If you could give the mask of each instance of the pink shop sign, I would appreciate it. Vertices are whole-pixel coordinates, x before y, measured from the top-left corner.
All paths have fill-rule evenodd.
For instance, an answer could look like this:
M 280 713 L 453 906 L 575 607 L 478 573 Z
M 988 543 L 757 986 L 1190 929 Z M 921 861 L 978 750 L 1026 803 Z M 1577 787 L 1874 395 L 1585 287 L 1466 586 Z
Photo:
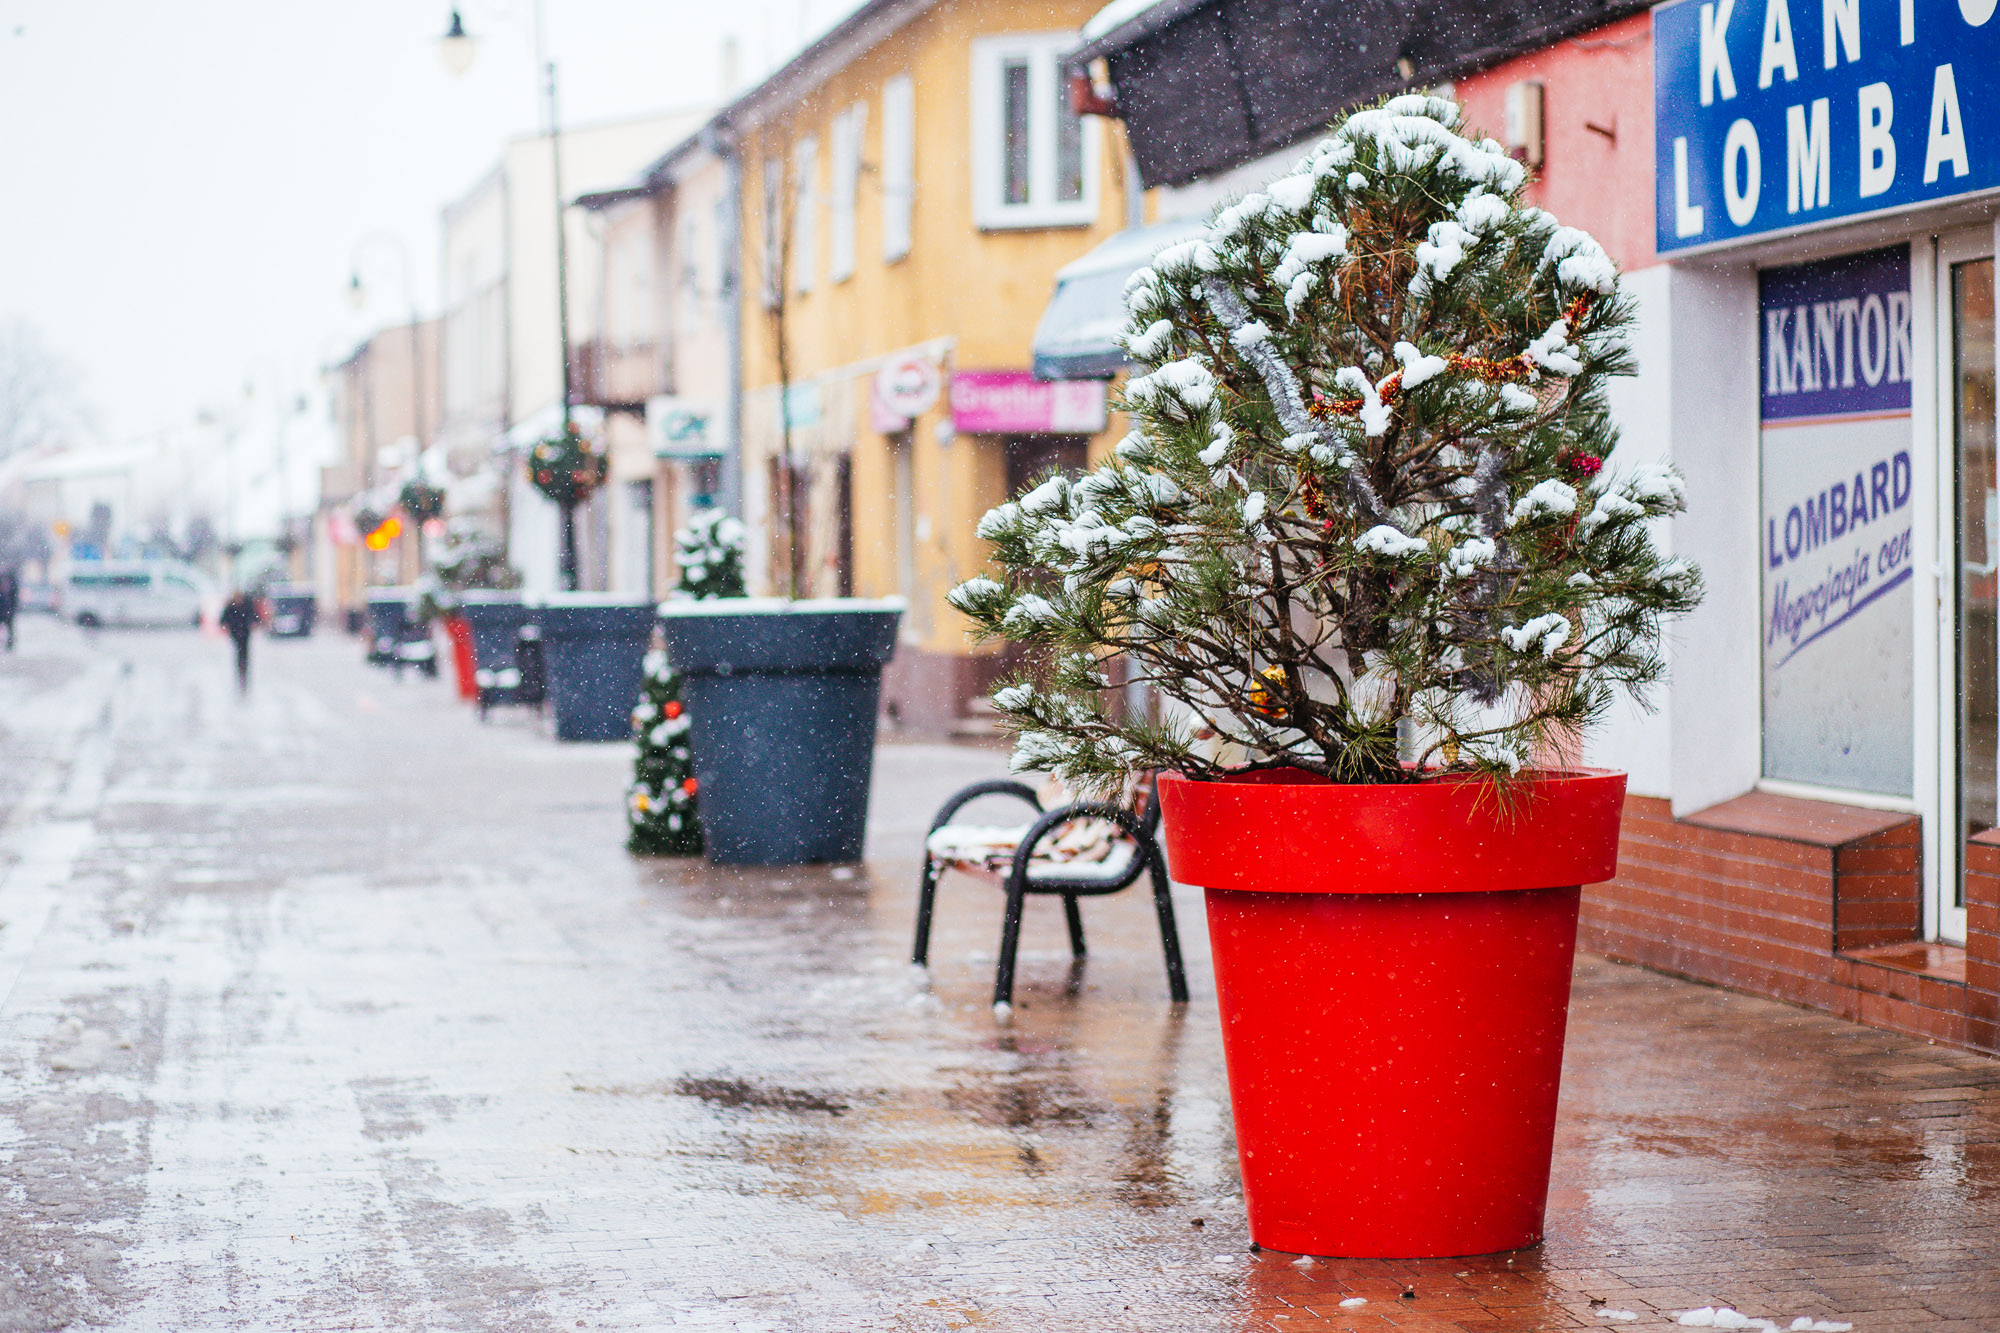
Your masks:
M 957 371 L 951 378 L 951 401 L 955 431 L 964 434 L 1094 434 L 1104 430 L 1107 420 L 1107 388 L 1105 380 L 1042 381 L 1020 371 Z

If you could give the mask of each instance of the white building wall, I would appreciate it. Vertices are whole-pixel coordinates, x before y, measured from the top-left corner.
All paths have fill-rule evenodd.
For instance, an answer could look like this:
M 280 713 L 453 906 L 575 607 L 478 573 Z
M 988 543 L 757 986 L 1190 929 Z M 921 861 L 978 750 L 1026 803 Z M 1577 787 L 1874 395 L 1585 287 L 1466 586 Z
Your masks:
M 1668 423 L 1676 462 L 1688 481 L 1687 512 L 1673 520 L 1672 548 L 1705 571 L 1706 594 L 1699 608 L 1673 625 L 1670 717 L 1672 798 L 1676 816 L 1704 808 L 1753 789 L 1761 773 L 1760 585 L 1757 571 L 1759 495 L 1757 277 L 1753 267 L 1740 263 L 1727 266 L 1679 265 L 1666 270 L 1666 320 L 1673 350 L 1666 369 Z
M 1662 265 L 1625 275 L 1623 289 L 1638 307 L 1631 343 L 1638 374 L 1612 382 L 1609 398 L 1621 439 L 1607 465 L 1620 472 L 1644 463 L 1673 462 L 1671 271 Z M 1673 794 L 1672 684 L 1663 684 L 1648 695 L 1644 704 L 1622 698 L 1600 726 L 1585 736 L 1585 763 L 1626 771 L 1630 794 L 1666 798 Z M 1674 534 L 1671 521 L 1656 522 L 1656 537 L 1663 550 L 1672 551 Z M 1684 642 L 1680 626 L 1670 626 L 1667 652 L 1671 669 L 1676 649 Z

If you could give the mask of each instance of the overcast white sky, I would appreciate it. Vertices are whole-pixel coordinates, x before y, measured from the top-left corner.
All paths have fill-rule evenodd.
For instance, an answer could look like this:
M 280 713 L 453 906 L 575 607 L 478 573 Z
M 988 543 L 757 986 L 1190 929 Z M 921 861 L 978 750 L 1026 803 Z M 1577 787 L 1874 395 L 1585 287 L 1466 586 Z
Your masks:
M 242 405 L 247 381 L 295 395 L 373 326 L 397 321 L 404 307 L 393 247 L 372 246 L 362 259 L 376 298 L 365 314 L 352 311 L 345 292 L 357 241 L 378 230 L 402 237 L 412 261 L 419 308 L 435 312 L 439 210 L 493 165 L 505 137 L 538 129 L 538 86 L 528 40 L 529 0 L 464 0 L 466 28 L 486 39 L 470 73 L 455 78 L 439 62 L 435 42 L 448 23 L 450 0 L 0 0 L 0 318 L 23 316 L 81 368 L 105 440 L 128 440 L 190 419 L 206 405 Z M 712 101 L 721 93 L 720 50 L 727 33 L 740 39 L 744 78 L 754 78 L 856 6 L 851 0 L 546 0 L 549 48 L 560 65 L 564 122 L 578 124 Z

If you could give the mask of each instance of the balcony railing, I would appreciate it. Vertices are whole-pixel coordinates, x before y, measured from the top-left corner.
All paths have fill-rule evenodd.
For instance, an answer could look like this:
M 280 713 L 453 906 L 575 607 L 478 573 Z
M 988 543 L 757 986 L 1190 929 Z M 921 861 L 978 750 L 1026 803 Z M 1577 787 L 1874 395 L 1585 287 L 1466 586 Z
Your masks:
M 649 398 L 669 391 L 658 346 L 651 342 L 616 345 L 600 340 L 590 340 L 574 345 L 571 352 L 572 389 L 578 402 L 604 407 L 641 407 Z

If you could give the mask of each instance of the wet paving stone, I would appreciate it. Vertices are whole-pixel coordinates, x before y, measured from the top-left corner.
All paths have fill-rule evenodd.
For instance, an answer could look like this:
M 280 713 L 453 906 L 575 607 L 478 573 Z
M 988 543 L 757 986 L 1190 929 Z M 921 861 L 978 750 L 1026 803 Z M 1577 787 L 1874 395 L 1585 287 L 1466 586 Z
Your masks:
M 36 620 L 0 675 L 0 1330 L 639 1329 L 1515 1330 L 1664 1328 L 1689 1309 L 1853 1324 L 1856 1330 L 2000 1330 L 2000 1064 L 1588 957 L 1579 962 L 1547 1241 L 1519 1254 L 1401 1263 L 1252 1252 L 1246 1238 L 1198 893 L 1177 893 L 1195 999 L 1169 1006 L 1150 905 L 1136 893 L 1085 906 L 1093 956 L 1073 968 L 1055 905 L 1031 903 L 1014 1021 L 1000 1026 L 988 1008 L 1001 904 L 984 883 L 946 880 L 928 974 L 908 967 L 918 847 L 933 808 L 961 784 L 1005 770 L 995 748 L 884 743 L 865 866 L 753 872 L 629 858 L 620 849 L 624 746 L 558 746 L 520 712 L 481 725 L 440 683 L 368 670 L 349 640 L 261 643 L 250 698 L 233 694 L 224 645 L 185 634 L 79 634 Z

